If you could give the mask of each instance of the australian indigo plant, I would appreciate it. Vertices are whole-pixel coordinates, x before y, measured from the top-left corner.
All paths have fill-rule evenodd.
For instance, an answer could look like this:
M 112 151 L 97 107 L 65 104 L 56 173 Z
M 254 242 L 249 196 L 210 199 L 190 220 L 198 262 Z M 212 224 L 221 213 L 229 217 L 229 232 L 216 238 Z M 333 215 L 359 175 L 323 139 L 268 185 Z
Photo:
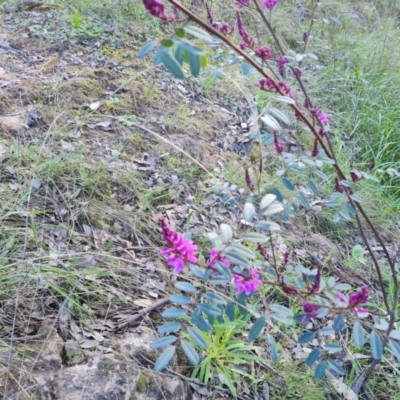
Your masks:
M 177 78 L 184 79 L 183 64 L 187 63 L 192 75 L 196 76 L 207 66 L 203 46 L 212 43 L 231 48 L 242 61 L 243 73 L 251 69 L 260 75 L 256 85 L 260 91 L 270 93 L 276 103 L 292 111 L 293 119 L 307 129 L 314 138 L 309 157 L 291 154 L 281 134 L 281 123 L 288 123 L 288 115 L 272 107 L 260 118 L 271 134 L 268 140 L 257 136 L 261 146 L 272 142 L 286 169 L 277 172 L 283 186 L 295 196 L 289 201 L 276 189 L 266 196 L 261 177 L 264 172 L 262 156 L 260 156 L 258 171 L 245 170 L 245 179 L 249 192 L 249 199 L 243 208 L 245 232 L 233 232 L 229 225 L 221 224 L 220 233 L 207 234 L 213 246 L 208 252 L 208 261 L 201 263 L 197 247 L 191 239 L 171 230 L 163 217 L 159 221 L 165 246 L 160 254 L 178 275 L 187 267 L 190 272 L 185 281 L 178 282 L 175 287 L 185 293 L 171 296 L 171 302 L 178 305 L 163 312 L 165 318 L 182 318 L 189 324 L 188 333 L 195 346 L 180 338 L 183 350 L 194 365 L 201 362 L 200 352 L 206 350 L 203 332 L 212 333 L 214 319 L 227 315 L 229 320 L 234 319 L 233 304 L 238 303 L 243 314 L 247 312 L 246 299 L 256 293 L 265 285 L 272 285 L 287 297 L 289 305 L 300 305 L 302 312 L 297 314 L 286 306 L 276 304 L 268 305 L 271 318 L 284 325 L 303 324 L 304 332 L 297 340 L 302 345 L 318 338 L 318 345 L 306 358 L 306 365 L 315 368 L 315 377 L 320 378 L 332 371 L 343 376 L 344 370 L 330 355 L 344 350 L 338 340 L 327 340 L 347 328 L 353 320 L 352 336 L 354 344 L 360 348 L 364 346 L 367 336 L 373 359 L 361 378 L 367 379 L 381 360 L 386 348 L 400 361 L 400 332 L 396 329 L 398 297 L 398 283 L 394 261 L 379 233 L 363 208 L 360 199 L 355 193 L 355 183 L 361 179 L 375 179 L 368 173 L 351 168 L 348 178 L 338 162 L 330 139 L 329 118 L 321 108 L 313 104 L 302 78 L 301 64 L 306 57 L 312 57 L 311 53 L 299 54 L 285 50 L 271 21 L 271 14 L 279 5 L 279 0 L 233 0 L 219 3 L 219 7 L 236 8 L 231 22 L 215 22 L 211 4 L 206 4 L 204 13 L 195 12 L 177 0 L 142 0 L 147 11 L 163 23 L 173 25 L 172 39 L 152 40 L 144 45 L 138 55 L 143 58 L 155 49 L 154 64 L 162 64 Z M 323 275 L 322 263 L 317 260 L 312 270 L 299 264 L 295 268 L 290 261 L 292 256 L 287 252 L 279 257 L 274 246 L 274 235 L 289 224 L 290 214 L 299 210 L 299 202 L 306 210 L 311 207 L 306 195 L 284 176 L 286 170 L 302 173 L 313 173 L 320 179 L 329 180 L 322 170 L 324 165 L 331 165 L 335 175 L 334 193 L 324 204 L 338 209 L 333 222 L 341 220 L 355 221 L 375 269 L 383 304 L 374 304 L 370 297 L 370 288 L 364 286 L 354 289 L 347 283 L 340 283 Z M 159 333 L 168 334 L 154 343 L 155 348 L 166 348 L 156 362 L 155 370 L 161 370 L 169 363 L 175 352 L 176 333 L 184 326 L 179 322 L 168 322 L 159 328 Z M 365 233 L 364 222 L 382 248 L 391 272 L 393 290 L 390 297 L 380 267 Z M 253 14 L 257 13 L 268 35 L 259 35 L 259 29 L 252 33 L 245 22 Z M 254 341 L 264 329 L 265 316 L 258 316 L 248 334 L 248 341 Z M 313 318 L 322 321 L 328 316 L 333 317 L 333 324 L 309 330 L 304 329 Z M 315 10 L 314 6 L 309 30 L 301 34 L 304 52 L 310 44 Z M 316 183 L 308 178 L 307 183 L 314 195 L 321 196 Z M 224 287 L 218 293 L 210 288 L 217 285 Z M 271 349 L 271 357 L 276 361 L 276 347 Z M 200 292 L 202 296 L 188 296 Z M 258 212 L 254 206 L 258 201 Z M 230 291 L 231 284 L 235 292 Z

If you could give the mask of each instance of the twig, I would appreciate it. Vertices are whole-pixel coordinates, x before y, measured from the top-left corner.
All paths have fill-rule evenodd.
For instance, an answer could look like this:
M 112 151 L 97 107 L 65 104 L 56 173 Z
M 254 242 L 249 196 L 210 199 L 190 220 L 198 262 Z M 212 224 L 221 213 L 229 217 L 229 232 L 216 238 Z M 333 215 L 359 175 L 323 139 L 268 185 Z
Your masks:
M 142 309 L 140 310 L 135 314 L 129 317 L 122 323 L 118 325 L 118 328 L 121 328 L 137 320 L 147 314 L 164 305 L 169 303 L 171 299 L 167 298 L 163 298 L 165 299 L 162 299 L 150 306 Z

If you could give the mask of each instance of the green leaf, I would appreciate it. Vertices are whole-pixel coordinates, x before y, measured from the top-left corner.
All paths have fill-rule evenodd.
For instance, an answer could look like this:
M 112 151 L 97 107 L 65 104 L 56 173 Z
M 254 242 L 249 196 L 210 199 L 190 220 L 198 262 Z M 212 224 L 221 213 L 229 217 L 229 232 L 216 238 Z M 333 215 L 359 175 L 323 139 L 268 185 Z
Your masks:
M 304 207 L 308 210 L 312 209 L 311 208 L 310 204 L 308 200 L 304 194 L 305 193 L 299 192 L 298 191 L 298 195 L 300 200 Z
M 277 314 L 272 314 L 271 317 L 275 320 L 288 326 L 293 325 L 293 321 L 288 319 L 284 316 Z
M 157 44 L 157 40 L 153 40 L 149 42 L 148 42 L 144 45 L 141 48 L 138 54 L 138 58 L 141 59 L 142 59 L 154 49 Z
M 298 343 L 303 344 L 309 343 L 310 342 L 314 339 L 315 335 L 315 332 L 309 331 L 304 333 L 298 338 Z
M 343 368 L 336 362 L 332 360 L 328 360 L 328 364 L 330 368 L 338 374 L 341 375 L 345 375 L 345 372 Z
M 182 69 L 178 61 L 172 56 L 170 52 L 166 51 L 165 51 L 161 53 L 161 61 L 169 72 L 176 78 L 180 79 L 184 79 L 184 74 Z
M 326 367 L 326 363 L 325 361 L 321 361 L 317 366 L 315 370 L 315 374 L 314 375 L 315 379 L 322 379 L 322 378 L 325 374 Z
M 290 104 L 292 105 L 296 104 L 294 99 L 289 97 L 285 96 L 278 95 L 276 98 L 276 101 L 286 104 Z
M 325 181 L 328 181 L 329 179 L 329 177 L 325 174 L 322 172 L 318 170 L 315 170 L 313 171 L 315 175 L 319 177 L 321 179 Z
M 186 34 L 184 29 L 182 28 L 178 28 L 180 29 L 176 29 L 175 32 L 176 36 L 180 38 L 184 38 Z
M 226 303 L 223 297 L 222 297 L 215 293 L 210 292 L 205 294 L 202 297 L 206 299 L 219 305 L 223 305 Z
M 260 202 L 260 211 L 263 211 L 269 207 L 277 198 L 278 197 L 274 194 L 268 194 L 264 196 Z
M 200 67 L 204 69 L 205 68 L 207 67 L 207 55 L 205 54 L 201 55 L 200 56 Z
M 181 340 L 181 346 L 186 355 L 190 361 L 193 365 L 197 365 L 200 361 L 200 357 L 191 344 L 184 340 Z
M 256 258 L 254 251 L 247 247 L 243 245 L 236 243 L 227 248 L 228 251 L 232 251 L 231 250 L 247 258 L 254 259 Z
M 269 241 L 270 239 L 266 235 L 254 232 L 250 232 L 243 235 L 242 236 L 242 240 L 246 240 L 253 243 L 264 243 Z
M 392 330 L 389 335 L 389 336 L 391 339 L 400 340 L 400 330 Z
M 225 241 L 229 242 L 233 237 L 233 234 L 232 229 L 228 224 L 224 224 L 224 223 L 220 225 L 221 234 Z
M 184 59 L 184 51 L 181 47 L 177 46 L 175 50 L 174 56 L 178 63 L 182 66 Z
M 161 45 L 165 47 L 170 48 L 174 45 L 174 42 L 170 39 L 165 39 L 161 41 Z
M 178 322 L 169 322 L 160 326 L 157 331 L 161 334 L 163 334 L 177 331 L 178 330 L 181 328 L 182 324 Z
M 251 342 L 255 340 L 261 332 L 265 324 L 265 316 L 258 318 L 253 325 L 249 332 L 248 339 Z
M 189 34 L 193 36 L 208 42 L 212 42 L 213 40 L 212 36 L 208 33 L 202 29 L 196 26 L 184 26 L 183 29 Z
M 325 350 L 330 353 L 334 353 L 339 352 L 343 350 L 342 346 L 339 344 L 334 343 L 330 343 L 325 345 Z
M 305 362 L 308 367 L 310 367 L 319 359 L 320 355 L 320 348 L 315 348 L 308 356 Z
M 188 327 L 187 330 L 190 336 L 197 345 L 201 348 L 205 350 L 207 350 L 208 346 L 207 342 L 204 337 L 200 331 L 192 327 Z
M 175 346 L 171 346 L 164 350 L 163 352 L 158 358 L 155 364 L 154 369 L 156 372 L 160 372 L 166 367 L 173 357 L 175 353 L 176 348 Z
M 197 54 L 190 52 L 189 53 L 189 64 L 191 72 L 194 77 L 196 77 L 199 75 L 200 71 L 200 56 Z
M 353 334 L 352 338 L 354 343 L 357 347 L 362 348 L 364 344 L 364 330 L 360 322 L 356 321 L 353 326 L 353 329 L 352 334 Z
M 287 190 L 294 191 L 295 189 L 295 188 L 291 181 L 290 181 L 286 178 L 281 178 L 281 181 L 283 185 Z
M 389 346 L 393 353 L 396 358 L 397 358 L 398 362 L 400 362 L 400 345 L 398 343 L 391 339 L 389 339 L 389 343 L 388 341 Z
M 241 68 L 243 75 L 247 76 L 249 73 L 249 68 L 246 62 L 242 62 L 241 67 Z
M 341 331 L 344 327 L 346 322 L 344 316 L 341 314 L 335 318 L 333 325 L 333 329 L 337 332 Z
M 325 327 L 320 330 L 320 332 L 321 334 L 330 336 L 335 334 L 335 332 L 333 328 L 331 327 Z
M 235 306 L 233 302 L 231 301 L 230 300 L 227 304 L 226 309 L 226 313 L 230 321 L 233 322 L 235 318 Z
M 182 317 L 186 315 L 186 311 L 182 309 L 178 308 L 172 308 L 165 310 L 161 315 L 165 318 L 177 318 Z
M 372 355 L 374 359 L 379 360 L 382 358 L 383 352 L 383 348 L 382 341 L 380 336 L 377 332 L 373 330 L 370 335 L 370 343 Z
M 229 251 L 228 251 L 225 256 L 232 264 L 241 266 L 246 268 L 250 268 L 252 266 L 249 260 L 248 260 L 244 257 L 243 256 L 233 252 Z
M 262 211 L 261 214 L 264 216 L 274 215 L 283 211 L 284 210 L 284 206 L 280 203 L 276 203 L 271 205 L 270 206 Z
M 170 336 L 163 337 L 159 339 L 152 343 L 151 348 L 156 349 L 164 347 L 169 345 L 173 343 L 177 340 L 177 337 L 172 335 Z
M 213 316 L 212 317 L 221 315 L 221 312 L 219 308 L 206 304 L 203 303 L 198 305 L 197 309 L 203 312 L 209 316 Z
M 175 288 L 176 288 L 179 290 L 190 293 L 196 293 L 197 291 L 196 287 L 192 284 L 187 282 L 178 282 L 175 284 Z
M 210 280 L 211 283 L 215 285 L 225 285 L 229 283 L 230 281 L 231 280 L 226 277 L 221 275 L 215 275 L 217 276 L 213 276 Z
M 277 362 L 278 360 L 278 355 L 276 342 L 274 338 L 271 334 L 268 334 L 268 340 L 270 344 L 271 348 L 271 358 L 273 362 Z
M 181 304 L 190 304 L 191 302 L 190 298 L 186 297 L 188 296 L 181 295 L 177 294 L 179 295 L 174 295 L 170 296 L 170 300 L 172 303 Z
M 161 46 L 157 51 L 153 60 L 153 63 L 155 66 L 161 64 L 162 62 L 162 57 L 163 53 L 164 53 L 169 50 L 168 49 L 164 47 Z
M 187 62 L 189 61 L 189 54 L 196 54 L 200 56 L 204 54 L 204 52 L 202 49 L 186 39 L 174 38 L 173 40 L 175 44 L 183 50 L 186 55 L 184 55 L 184 61 Z
M 246 221 L 251 222 L 252 222 L 253 219 L 256 211 L 253 204 L 249 202 L 246 202 L 244 208 L 244 217 Z
M 191 271 L 195 277 L 202 279 L 205 279 L 205 274 L 208 269 L 206 270 L 199 267 L 195 265 L 193 265 L 189 268 L 191 268 Z
M 319 197 L 320 195 L 320 193 L 317 186 L 316 185 L 311 179 L 307 179 L 307 182 L 309 187 L 314 194 Z
M 280 231 L 281 229 L 280 225 L 274 222 L 270 221 L 259 221 L 254 224 L 254 226 L 255 228 L 266 231 Z
M 272 304 L 274 305 L 270 305 L 270 309 L 275 312 L 282 315 L 290 317 L 293 317 L 294 315 L 293 311 L 286 307 L 282 305 L 276 304 Z
M 211 333 L 213 329 L 212 328 L 208 322 L 204 320 L 201 316 L 195 315 L 194 314 L 191 320 L 199 329 L 209 333 Z

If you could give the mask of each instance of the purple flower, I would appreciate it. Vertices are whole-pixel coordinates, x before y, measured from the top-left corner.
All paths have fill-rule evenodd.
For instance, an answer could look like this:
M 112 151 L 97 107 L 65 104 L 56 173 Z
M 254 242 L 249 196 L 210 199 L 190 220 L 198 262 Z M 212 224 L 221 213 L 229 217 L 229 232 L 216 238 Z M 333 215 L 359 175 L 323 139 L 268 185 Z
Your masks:
M 367 309 L 363 308 L 354 308 L 353 310 L 357 315 L 360 318 L 364 318 L 368 316 L 369 314 Z
M 217 26 L 218 25 L 214 22 L 210 7 L 209 7 L 207 3 L 206 2 L 207 18 L 208 22 L 212 27 L 216 28 Z
M 215 268 L 217 262 L 218 262 L 228 268 L 230 267 L 230 261 L 224 256 L 218 253 L 216 249 L 212 249 L 210 252 L 210 257 L 207 267 L 211 268 Z
M 237 13 L 237 24 L 239 33 L 242 38 L 244 42 L 244 43 L 239 44 L 243 51 L 246 47 L 250 47 L 253 48 L 255 44 L 255 39 L 251 37 L 249 33 L 245 29 L 239 13 Z
M 279 81 L 277 85 L 280 90 L 281 88 L 281 90 L 285 96 L 293 98 L 292 97 L 291 91 L 290 89 L 286 84 L 285 82 L 281 81 Z
M 323 110 L 314 108 L 311 108 L 310 110 L 311 114 L 315 116 L 316 118 L 321 124 L 326 125 L 329 123 L 329 120 L 327 116 Z
M 312 150 L 312 156 L 315 157 L 317 156 L 319 151 L 318 146 L 318 142 L 316 138 L 314 141 L 313 149 Z
M 250 0 L 236 0 L 236 4 L 240 9 L 244 7 L 249 6 Z
M 168 18 L 168 17 L 166 13 L 164 4 L 161 1 L 157 0 L 143 0 L 143 4 L 147 11 L 153 16 L 161 19 L 167 22 Z
M 357 305 L 362 304 L 367 302 L 369 296 L 368 287 L 364 286 L 365 287 L 360 288 L 356 293 L 349 296 L 349 307 L 354 310 Z
M 284 285 L 282 287 L 283 292 L 289 296 L 293 297 L 297 295 L 298 293 L 298 289 L 292 286 Z
M 280 57 L 277 62 L 278 64 L 279 73 L 283 76 L 283 72 L 285 64 L 287 64 L 289 61 L 284 57 Z
M 314 318 L 318 316 L 319 307 L 316 305 L 306 302 L 302 302 L 301 305 L 304 311 L 309 317 Z M 303 316 L 302 322 L 305 322 L 306 317 L 305 319 Z
M 222 22 L 219 26 L 219 31 L 224 34 L 232 34 L 234 32 L 234 28 L 233 26 L 231 27 L 228 23 L 224 22 Z
M 264 247 L 259 243 L 257 245 L 257 249 L 262 258 L 266 261 L 268 261 L 270 257 L 269 256 L 269 255 Z
M 356 182 L 360 180 L 361 178 L 362 180 L 362 175 L 359 171 L 353 170 L 350 173 L 351 177 L 353 182 Z
M 258 271 L 256 268 L 249 270 L 249 276 L 243 276 L 235 274 L 233 276 L 235 282 L 234 284 L 238 294 L 245 293 L 249 295 L 258 290 L 258 288 L 262 283 L 259 276 Z
M 275 148 L 277 153 L 280 154 L 283 152 L 284 148 L 282 144 L 280 142 L 278 138 L 277 132 L 274 131 L 274 142 Z
M 313 283 L 308 287 L 307 288 L 307 289 L 310 294 L 314 294 L 318 293 L 320 289 L 321 277 L 321 270 L 319 267 L 315 276 Z
M 305 31 L 302 36 L 304 43 L 307 43 L 309 38 L 309 35 L 307 31 Z
M 262 78 L 264 79 L 260 79 L 258 83 L 255 85 L 257 86 L 262 90 L 271 91 L 269 90 L 274 90 L 276 89 L 276 85 L 274 81 L 269 78 L 266 79 Z
M 271 59 L 272 55 L 271 50 L 268 46 L 263 46 L 261 47 L 256 49 L 255 52 L 255 56 L 259 58 L 264 62 L 270 59 Z
M 160 217 L 159 222 L 161 229 L 162 235 L 167 247 L 162 250 L 159 254 L 162 256 L 168 256 L 167 265 L 174 267 L 173 273 L 180 273 L 186 263 L 197 263 L 197 258 L 195 254 L 197 251 L 197 246 L 193 244 L 193 240 L 186 239 L 182 236 L 175 232 L 170 228 L 162 217 Z
M 262 4 L 262 8 L 265 8 L 271 10 L 278 4 L 279 0 L 263 0 Z
M 370 164 L 369 165 L 369 171 L 372 171 L 375 167 L 375 160 L 372 160 Z
M 249 175 L 249 171 L 246 167 L 245 174 L 245 178 L 246 184 L 251 191 L 254 191 L 254 185 L 251 180 L 250 173 Z
M 334 187 L 336 192 L 341 193 L 343 193 L 345 190 L 343 186 L 339 184 L 338 178 L 335 178 L 335 185 Z

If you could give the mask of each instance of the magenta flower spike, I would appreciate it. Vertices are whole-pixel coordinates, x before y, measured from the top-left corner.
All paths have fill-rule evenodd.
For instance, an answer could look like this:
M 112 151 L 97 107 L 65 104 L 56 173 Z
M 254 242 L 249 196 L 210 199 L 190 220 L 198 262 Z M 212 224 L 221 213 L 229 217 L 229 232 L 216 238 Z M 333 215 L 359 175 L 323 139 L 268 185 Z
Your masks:
M 245 293 L 247 296 L 257 291 L 259 286 L 263 283 L 261 282 L 258 271 L 255 267 L 254 269 L 249 270 L 250 274 L 248 277 L 235 274 L 233 276 L 235 282 L 234 284 L 238 294 Z
M 181 235 L 171 229 L 167 224 L 164 219 L 165 218 L 160 217 L 159 222 L 164 240 L 167 246 L 159 253 L 162 256 L 167 256 L 167 265 L 174 267 L 173 273 L 180 273 L 187 262 L 188 263 L 197 263 L 196 251 L 197 253 L 197 246 L 193 244 L 193 240 L 186 239 Z
M 262 4 L 262 8 L 271 10 L 278 4 L 279 0 L 263 0 Z
M 153 16 L 165 21 L 168 21 L 168 17 L 166 13 L 164 4 L 159 0 L 143 0 L 143 4 L 147 11 Z

